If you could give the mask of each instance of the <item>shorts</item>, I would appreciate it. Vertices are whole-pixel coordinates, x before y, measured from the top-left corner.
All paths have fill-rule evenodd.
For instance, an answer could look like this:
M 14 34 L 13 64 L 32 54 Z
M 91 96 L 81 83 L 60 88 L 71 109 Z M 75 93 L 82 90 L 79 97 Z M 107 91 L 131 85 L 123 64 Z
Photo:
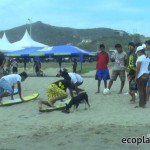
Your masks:
M 112 73 L 111 78 L 113 81 L 117 81 L 116 80 L 119 75 L 121 81 L 125 81 L 126 77 L 125 76 L 125 70 L 113 70 Z
M 138 90 L 137 85 L 136 83 L 129 83 L 129 90 L 131 91 L 135 91 L 136 92 Z
M 109 70 L 107 69 L 99 69 L 96 71 L 95 80 L 109 80 L 110 78 L 109 74 Z
M 0 79 L 0 95 L 5 91 L 6 91 L 11 94 L 13 91 L 13 90 L 10 84 L 4 79 Z
M 56 85 L 54 84 L 50 84 L 52 85 L 49 85 L 47 89 L 47 93 L 48 99 L 49 101 L 53 99 L 64 95 L 65 93 L 65 91 L 61 89 Z

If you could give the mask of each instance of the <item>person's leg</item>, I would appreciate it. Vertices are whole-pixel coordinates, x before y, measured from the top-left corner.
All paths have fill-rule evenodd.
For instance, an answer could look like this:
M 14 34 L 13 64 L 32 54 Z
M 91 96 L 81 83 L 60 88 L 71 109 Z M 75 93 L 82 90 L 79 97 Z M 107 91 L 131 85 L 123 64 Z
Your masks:
M 146 104 L 147 98 L 146 90 L 146 86 L 148 79 L 149 78 L 144 78 L 143 81 L 143 108 Z
M 97 85 L 98 89 L 96 93 L 100 93 L 100 87 L 102 76 L 100 68 L 99 71 L 98 69 L 96 73 L 97 77 L 98 83 Z
M 150 93 L 150 76 L 147 82 L 146 93 L 147 97 L 147 101 L 149 101 Z
M 146 79 L 142 79 L 142 77 L 140 77 L 140 79 L 139 77 L 137 81 L 139 96 L 139 107 L 140 107 L 144 108 L 146 104 L 146 84 L 147 80 Z
M 118 94 L 121 94 L 125 84 L 125 70 L 121 70 L 119 72 L 119 76 L 121 81 L 120 92 L 119 90 Z
M 137 81 L 138 90 L 139 96 L 139 108 L 141 106 L 142 102 L 141 103 L 142 99 L 142 90 L 143 86 L 141 85 L 142 83 L 141 78 L 138 78 Z
M 104 80 L 104 86 L 106 90 L 107 87 L 107 80 Z
M 9 94 L 11 94 L 13 91 L 12 87 L 10 86 L 8 82 L 5 81 L 7 80 L 1 79 L 0 82 L 0 97 L 1 99 Z
M 113 81 L 117 81 L 116 80 L 118 76 L 118 71 L 117 70 L 113 70 L 112 73 L 111 78 L 108 85 L 108 89 L 110 90 L 113 84 Z
M 146 89 L 146 96 L 147 94 L 146 98 L 147 96 L 147 101 L 149 101 L 150 93 L 150 86 L 147 86 Z
M 96 93 L 100 93 L 100 88 L 101 80 L 98 80 L 98 84 L 97 85 L 98 89 Z
M 130 96 L 132 97 L 130 101 L 131 102 L 135 102 L 135 92 L 133 91 L 129 91 Z
M 38 102 L 38 106 L 40 111 L 42 108 L 42 104 L 46 105 L 50 107 L 51 107 L 51 106 L 48 101 L 44 100 L 42 100 Z
M 124 81 L 121 81 L 121 85 L 120 90 L 118 93 L 119 94 L 121 94 L 124 87 L 125 83 Z
M 102 77 L 104 81 L 104 86 L 106 90 L 107 87 L 107 81 L 109 76 L 109 72 L 108 69 L 104 69 L 103 72 L 103 73 Z
M 58 97 L 56 97 L 53 99 L 49 100 L 45 101 L 47 100 L 42 100 L 38 102 L 39 111 L 40 110 L 42 109 L 42 104 L 46 105 L 50 107 L 55 107 L 54 104 L 57 100 L 61 100 L 67 98 L 68 95 L 66 94 L 63 95 Z
M 57 97 L 53 99 L 49 100 L 49 104 L 52 106 L 54 106 L 54 104 L 56 101 L 64 99 L 68 97 L 68 96 L 65 92 L 65 94 Z

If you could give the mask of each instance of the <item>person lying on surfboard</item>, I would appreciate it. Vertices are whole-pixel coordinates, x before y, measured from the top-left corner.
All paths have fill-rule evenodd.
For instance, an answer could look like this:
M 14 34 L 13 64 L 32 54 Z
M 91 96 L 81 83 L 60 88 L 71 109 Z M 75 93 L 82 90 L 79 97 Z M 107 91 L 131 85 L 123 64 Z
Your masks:
M 42 100 L 38 102 L 39 110 L 39 111 L 42 110 L 42 104 L 46 105 L 50 107 L 54 107 L 54 103 L 59 100 L 61 100 L 67 98 L 68 96 L 66 92 L 67 88 L 69 89 L 71 97 L 73 97 L 72 88 L 71 79 L 69 75 L 68 76 L 68 72 L 64 77 L 64 79 L 60 80 L 57 81 L 48 86 L 47 91 L 48 100 Z
M 8 95 L 9 94 L 11 94 L 11 99 L 13 99 L 13 94 L 14 86 L 17 84 L 19 96 L 22 101 L 23 101 L 23 100 L 21 92 L 21 81 L 24 81 L 28 76 L 26 72 L 23 72 L 19 74 L 14 74 L 3 76 L 0 80 L 0 103 L 2 99 L 2 98 Z

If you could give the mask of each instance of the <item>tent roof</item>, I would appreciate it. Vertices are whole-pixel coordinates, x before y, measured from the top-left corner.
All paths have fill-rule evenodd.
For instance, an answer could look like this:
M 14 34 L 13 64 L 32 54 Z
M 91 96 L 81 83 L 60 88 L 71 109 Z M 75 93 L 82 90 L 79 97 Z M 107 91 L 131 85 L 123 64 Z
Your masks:
M 41 43 L 37 42 L 33 40 L 32 39 L 29 34 L 27 30 L 26 30 L 24 35 L 21 40 L 18 41 L 13 43 L 13 45 L 16 45 L 24 48 L 35 47 L 43 47 L 48 46 Z
M 2 39 L 0 39 L 0 50 L 3 52 L 12 52 L 13 51 L 23 49 L 21 47 L 13 45 L 9 42 L 7 38 L 5 33 L 4 32 Z
M 45 47 L 39 47 L 27 48 L 23 50 L 17 51 L 11 53 L 7 53 L 8 56 L 14 56 L 12 57 L 21 56 L 46 56 L 50 57 L 51 55 L 51 57 L 64 56 L 79 56 L 83 55 L 88 56 L 88 55 L 93 56 L 93 53 L 85 50 L 83 50 L 77 47 L 75 47 L 71 45 L 59 45 L 61 46 Z

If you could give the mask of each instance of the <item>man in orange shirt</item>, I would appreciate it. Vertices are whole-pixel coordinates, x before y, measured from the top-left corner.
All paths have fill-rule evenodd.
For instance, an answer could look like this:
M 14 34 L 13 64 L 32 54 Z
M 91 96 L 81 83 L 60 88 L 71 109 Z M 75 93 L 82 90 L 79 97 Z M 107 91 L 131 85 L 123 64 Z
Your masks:
M 105 50 L 105 46 L 104 44 L 100 44 L 99 49 L 100 47 L 100 50 L 97 55 L 96 64 L 96 70 L 97 68 L 95 79 L 98 80 L 98 89 L 96 93 L 100 93 L 100 88 L 101 80 L 104 80 L 104 87 L 107 88 L 107 81 L 109 78 L 109 71 L 107 66 L 109 61 L 109 56 L 107 52 Z

